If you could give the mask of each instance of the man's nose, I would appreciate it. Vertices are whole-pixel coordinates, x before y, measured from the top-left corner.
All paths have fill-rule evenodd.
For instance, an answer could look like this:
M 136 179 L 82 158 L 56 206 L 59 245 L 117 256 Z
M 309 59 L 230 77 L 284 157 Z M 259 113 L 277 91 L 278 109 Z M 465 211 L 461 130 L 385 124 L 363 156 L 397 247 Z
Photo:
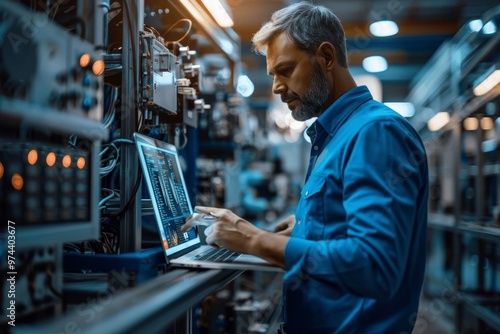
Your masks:
M 276 94 L 281 94 L 285 92 L 286 92 L 286 87 L 283 83 L 276 79 L 274 79 L 273 82 L 273 93 Z

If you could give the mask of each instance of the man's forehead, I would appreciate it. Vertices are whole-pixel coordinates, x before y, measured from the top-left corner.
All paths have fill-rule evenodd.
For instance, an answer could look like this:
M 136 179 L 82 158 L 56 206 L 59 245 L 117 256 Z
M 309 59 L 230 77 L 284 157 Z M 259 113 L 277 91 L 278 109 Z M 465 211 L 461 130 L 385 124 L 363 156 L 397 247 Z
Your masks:
M 283 63 L 287 63 L 296 59 L 301 51 L 296 47 L 292 41 L 287 35 L 283 33 L 275 38 L 269 43 L 266 51 L 266 55 L 267 69 L 268 73 L 273 72 L 273 69 Z
M 286 33 L 281 33 L 274 38 L 268 43 L 266 53 L 266 58 L 270 54 L 279 53 L 283 51 L 288 49 L 295 48 L 295 46 L 293 42 L 290 38 Z

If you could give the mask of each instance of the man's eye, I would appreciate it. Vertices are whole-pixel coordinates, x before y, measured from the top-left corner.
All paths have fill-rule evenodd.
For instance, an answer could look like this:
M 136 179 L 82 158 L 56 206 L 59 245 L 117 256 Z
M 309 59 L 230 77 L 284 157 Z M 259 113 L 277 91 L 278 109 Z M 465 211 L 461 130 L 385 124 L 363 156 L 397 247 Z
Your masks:
M 287 76 L 291 74 L 293 70 L 293 68 L 289 67 L 285 68 L 284 68 L 279 71 L 279 74 L 283 76 Z

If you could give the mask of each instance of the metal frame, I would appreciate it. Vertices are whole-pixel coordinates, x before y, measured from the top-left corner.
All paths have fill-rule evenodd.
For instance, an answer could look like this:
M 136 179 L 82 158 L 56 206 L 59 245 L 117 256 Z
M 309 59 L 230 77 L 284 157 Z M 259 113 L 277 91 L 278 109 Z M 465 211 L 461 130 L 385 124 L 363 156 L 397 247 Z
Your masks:
M 137 129 L 137 124 L 139 109 L 139 98 L 138 94 L 139 84 L 139 33 L 142 29 L 143 25 L 144 2 L 141 0 L 123 0 L 123 9 L 122 64 L 122 90 L 121 131 L 121 137 L 133 140 L 133 134 Z M 130 252 L 140 250 L 141 244 L 141 201 L 136 199 L 141 198 L 140 188 L 139 186 L 135 199 L 129 209 L 122 215 L 120 223 L 120 252 Z M 122 148 L 123 152 L 120 167 L 120 189 L 122 209 L 133 195 L 133 188 L 139 173 L 138 159 L 135 146 L 128 145 Z
M 69 323 L 75 331 L 79 329 L 83 332 L 88 333 L 126 334 L 131 333 L 153 333 L 161 331 L 175 323 L 174 330 L 168 333 L 191 334 L 191 307 L 203 300 L 206 296 L 219 290 L 240 275 L 242 271 L 214 270 L 200 271 L 179 269 L 170 272 L 144 284 L 116 295 L 109 294 L 101 300 L 105 301 L 105 307 L 97 302 L 86 305 L 89 310 L 96 310 L 92 321 L 88 321 L 88 316 L 83 314 L 81 309 L 49 323 L 37 326 L 35 330 L 32 326 L 16 326 L 13 334 L 19 333 L 26 334 L 35 333 L 66 332 Z

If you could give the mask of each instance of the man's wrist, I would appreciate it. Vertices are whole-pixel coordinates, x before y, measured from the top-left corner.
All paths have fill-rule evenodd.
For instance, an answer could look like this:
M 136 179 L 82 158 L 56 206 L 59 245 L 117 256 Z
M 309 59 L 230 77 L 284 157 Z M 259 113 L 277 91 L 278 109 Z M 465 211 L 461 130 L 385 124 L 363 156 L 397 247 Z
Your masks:
M 250 254 L 259 256 L 262 251 L 262 242 L 264 242 L 264 240 L 262 240 L 266 237 L 264 235 L 266 232 L 260 229 L 256 229 L 256 232 L 251 234 L 248 247 L 249 247 L 248 252 Z

